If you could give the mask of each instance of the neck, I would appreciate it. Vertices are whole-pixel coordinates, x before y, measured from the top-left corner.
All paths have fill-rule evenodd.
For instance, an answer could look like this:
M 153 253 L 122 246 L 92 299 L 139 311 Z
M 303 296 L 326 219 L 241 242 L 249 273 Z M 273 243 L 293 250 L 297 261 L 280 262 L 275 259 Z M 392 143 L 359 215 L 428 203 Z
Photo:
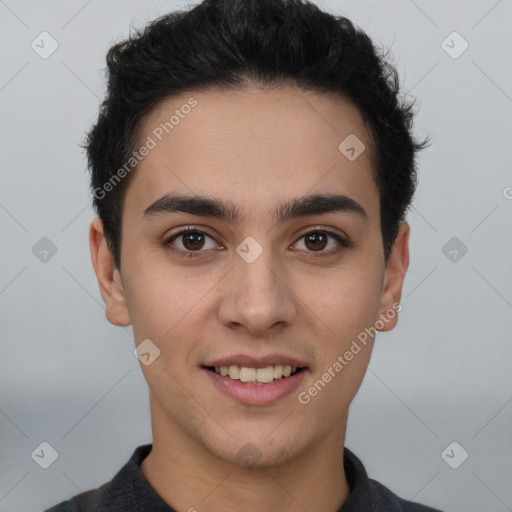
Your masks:
M 337 512 L 350 493 L 343 466 L 343 453 L 346 421 L 340 431 L 333 432 L 291 459 L 285 460 L 280 464 L 266 467 L 242 467 L 219 459 L 175 424 L 170 424 L 157 414 L 152 406 L 153 449 L 142 463 L 141 470 L 149 483 L 165 502 L 178 511 L 189 511 L 200 510 L 205 512 L 222 510 L 226 512 L 257 512 L 276 509 L 282 512 L 293 512 L 309 510 L 322 510 L 326 512 Z

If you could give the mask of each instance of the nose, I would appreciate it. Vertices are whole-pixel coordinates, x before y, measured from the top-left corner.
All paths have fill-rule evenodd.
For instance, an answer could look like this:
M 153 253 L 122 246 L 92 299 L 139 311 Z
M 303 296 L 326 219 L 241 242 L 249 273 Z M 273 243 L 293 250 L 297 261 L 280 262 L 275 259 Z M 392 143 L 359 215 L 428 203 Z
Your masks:
M 250 263 L 237 256 L 234 263 L 235 267 L 228 275 L 228 281 L 225 285 L 224 293 L 218 313 L 220 322 L 227 327 L 255 336 L 267 336 L 282 328 L 293 324 L 297 317 L 297 299 L 293 292 L 293 287 L 284 273 L 272 258 L 271 252 L 264 251 L 254 262 Z

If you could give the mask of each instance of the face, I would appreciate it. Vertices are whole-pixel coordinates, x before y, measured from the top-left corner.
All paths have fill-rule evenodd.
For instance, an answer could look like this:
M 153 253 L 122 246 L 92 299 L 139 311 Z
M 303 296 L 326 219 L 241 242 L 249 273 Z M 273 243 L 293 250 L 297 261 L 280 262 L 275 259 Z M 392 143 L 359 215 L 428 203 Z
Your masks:
M 238 463 L 248 458 L 258 465 L 278 465 L 313 449 L 326 439 L 343 437 L 349 405 L 360 385 L 371 355 L 373 337 L 360 335 L 380 321 L 379 330 L 389 330 L 396 324 L 396 309 L 407 264 L 407 224 L 402 224 L 397 245 L 385 266 L 379 219 L 379 197 L 370 162 L 371 140 L 358 110 L 349 102 L 286 87 L 270 91 L 252 88 L 242 91 L 207 91 L 182 95 L 163 102 L 143 121 L 139 141 L 152 147 L 140 163 L 128 187 L 123 208 L 120 274 L 113 266 L 98 224 L 91 238 L 93 260 L 107 308 L 107 318 L 119 325 L 133 324 L 136 345 L 151 339 L 149 352 L 161 351 L 151 364 L 140 364 L 150 389 L 153 429 L 171 433 L 225 462 Z M 355 160 L 346 156 L 338 147 L 352 133 L 367 147 Z M 161 128 L 174 115 L 172 128 Z M 249 383 L 256 378 L 267 383 Z

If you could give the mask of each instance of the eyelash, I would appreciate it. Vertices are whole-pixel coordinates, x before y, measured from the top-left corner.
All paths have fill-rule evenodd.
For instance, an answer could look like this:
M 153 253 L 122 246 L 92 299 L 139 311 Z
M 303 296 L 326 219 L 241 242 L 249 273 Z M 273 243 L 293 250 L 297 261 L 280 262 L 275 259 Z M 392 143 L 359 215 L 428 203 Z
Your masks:
M 344 239 L 339 235 L 326 229 L 318 228 L 313 229 L 301 235 L 297 242 L 309 235 L 320 233 L 325 234 L 335 239 L 339 243 L 342 248 L 338 248 L 334 250 L 317 252 L 313 251 L 305 251 L 309 253 L 307 257 L 312 258 L 327 257 L 341 252 L 352 247 L 352 243 Z M 174 234 L 161 244 L 173 253 L 181 257 L 189 258 L 200 257 L 204 257 L 201 253 L 207 252 L 203 250 L 193 251 L 185 251 L 173 248 L 171 244 L 178 238 L 183 235 L 193 233 L 204 235 L 213 239 L 209 234 L 199 229 L 191 228 L 186 228 Z

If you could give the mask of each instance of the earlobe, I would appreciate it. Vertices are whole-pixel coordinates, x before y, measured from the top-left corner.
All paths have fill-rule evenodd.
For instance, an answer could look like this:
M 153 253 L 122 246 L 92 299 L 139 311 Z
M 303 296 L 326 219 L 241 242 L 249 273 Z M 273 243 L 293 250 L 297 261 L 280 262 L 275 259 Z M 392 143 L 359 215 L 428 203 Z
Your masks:
M 98 217 L 91 222 L 89 234 L 89 239 L 92 263 L 98 282 L 101 294 L 106 306 L 105 314 L 108 321 L 113 324 L 119 326 L 126 326 L 131 324 L 124 291 L 121 280 L 119 271 L 115 266 L 113 257 L 106 240 L 102 222 Z
M 385 324 L 379 331 L 388 331 L 392 329 L 396 326 L 398 319 L 397 311 L 401 309 L 399 303 L 401 298 L 403 283 L 409 264 L 409 249 L 408 245 L 410 230 L 410 225 L 406 222 L 401 222 L 398 233 L 386 265 L 380 310 L 379 325 Z

